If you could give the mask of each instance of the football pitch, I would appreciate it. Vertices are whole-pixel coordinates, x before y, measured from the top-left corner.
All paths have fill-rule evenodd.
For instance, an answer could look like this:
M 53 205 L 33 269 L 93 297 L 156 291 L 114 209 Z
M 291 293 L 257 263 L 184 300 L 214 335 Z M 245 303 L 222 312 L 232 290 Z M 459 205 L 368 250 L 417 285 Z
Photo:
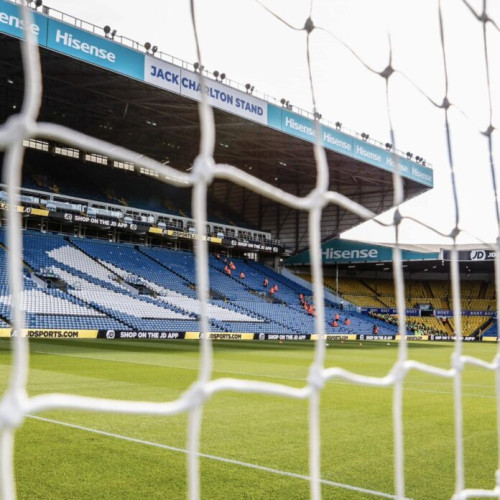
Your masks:
M 74 411 L 53 411 L 28 417 L 16 433 L 15 464 L 18 499 L 139 499 L 183 499 L 187 497 L 186 450 L 188 416 L 158 417 Z M 275 396 L 226 392 L 217 394 L 204 405 L 201 439 L 201 497 L 209 499 L 309 499 L 308 464 L 308 402 Z M 198 378 L 199 344 L 193 341 L 77 341 L 31 340 L 29 395 L 56 392 L 100 397 L 163 402 L 176 399 Z M 326 499 L 392 498 L 394 466 L 392 409 L 393 389 L 360 386 L 340 380 L 328 381 L 321 394 L 322 497 Z M 406 378 L 404 394 L 404 421 L 406 497 L 418 499 L 444 499 L 453 496 L 455 476 L 455 450 L 453 381 L 413 371 Z M 314 343 L 291 343 L 214 341 L 214 378 L 229 377 L 273 382 L 295 387 L 304 387 L 314 352 Z M 495 378 L 492 372 L 467 364 L 463 376 L 464 439 L 466 488 L 493 488 L 497 457 Z M 325 366 L 338 366 L 364 375 L 383 376 L 390 370 L 397 357 L 397 343 L 373 342 L 329 343 Z M 453 343 L 412 343 L 409 347 L 409 358 L 443 368 L 450 368 Z M 496 344 L 473 343 L 464 345 L 464 353 L 492 362 L 496 352 Z M 7 385 L 11 356 L 9 339 L 0 341 L 0 377 L 3 392 Z

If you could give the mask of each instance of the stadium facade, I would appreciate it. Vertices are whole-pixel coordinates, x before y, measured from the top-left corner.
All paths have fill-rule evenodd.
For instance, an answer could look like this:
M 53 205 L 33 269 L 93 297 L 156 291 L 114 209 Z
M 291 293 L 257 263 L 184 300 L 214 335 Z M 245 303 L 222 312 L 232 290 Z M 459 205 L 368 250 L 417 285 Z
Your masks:
M 281 271 L 284 259 L 290 267 L 307 266 L 308 232 L 307 213 L 283 206 L 254 192 L 251 185 L 238 185 L 218 179 L 209 187 L 207 234 L 197 235 L 191 212 L 191 188 L 171 185 L 172 180 L 153 170 L 114 158 L 112 148 L 108 154 L 61 143 L 48 137 L 27 138 L 22 190 L 17 209 L 23 213 L 25 256 L 25 301 L 30 304 L 27 323 L 36 337 L 58 328 L 115 338 L 131 332 L 180 338 L 199 332 L 192 248 L 201 236 L 209 242 L 212 310 L 211 327 L 213 335 L 247 334 L 259 339 L 272 335 L 313 335 L 315 317 L 297 301 L 300 293 L 312 301 L 310 284 Z M 18 2 L 0 0 L 0 37 L 4 51 L 0 62 L 1 88 L 0 120 L 4 122 L 19 111 L 25 85 L 19 42 L 27 28 L 37 37 L 43 71 L 43 100 L 38 121 L 57 123 L 137 152 L 137 158 L 147 157 L 186 173 L 192 170 L 200 138 L 198 106 L 203 93 L 212 107 L 218 136 L 214 156 L 216 163 L 229 164 L 299 197 L 314 190 L 316 179 L 313 145 L 318 140 L 325 149 L 331 189 L 379 214 L 393 206 L 393 173 L 397 164 L 404 183 L 405 201 L 433 187 L 433 173 L 430 166 L 365 135 L 346 131 L 339 122 L 334 124 L 292 106 L 284 100 L 272 102 L 253 95 L 253 89 L 228 82 L 194 63 L 182 62 L 121 37 L 111 37 L 108 30 L 82 23 L 49 8 L 34 12 L 30 26 L 23 25 Z M 392 260 L 390 248 L 359 248 L 335 238 L 362 220 L 337 204 L 323 209 L 321 231 L 326 276 L 352 275 L 356 264 L 376 266 Z M 333 335 L 368 335 L 376 322 L 386 336 L 397 336 L 396 326 L 380 318 L 368 317 L 354 302 L 340 299 L 338 287 L 328 301 L 328 315 L 349 315 L 350 324 L 333 327 L 328 316 L 325 331 Z M 410 262 L 445 261 L 444 253 L 413 253 L 405 256 Z M 10 321 L 8 290 L 4 287 L 1 319 L 7 332 Z M 236 276 L 226 273 L 225 260 L 232 260 Z M 280 289 L 270 297 L 265 278 Z M 72 327 L 67 319 L 70 310 L 77 311 Z M 5 189 L 0 192 L 6 210 Z M 182 300 L 167 300 L 172 293 Z M 2 231 L 3 254 L 7 246 Z M 46 309 L 36 309 L 39 301 Z

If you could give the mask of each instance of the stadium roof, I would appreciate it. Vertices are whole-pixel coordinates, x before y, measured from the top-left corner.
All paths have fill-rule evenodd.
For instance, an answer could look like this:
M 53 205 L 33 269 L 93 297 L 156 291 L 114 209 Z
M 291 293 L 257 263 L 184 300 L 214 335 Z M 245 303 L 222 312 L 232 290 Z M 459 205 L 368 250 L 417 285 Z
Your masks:
M 381 274 L 392 279 L 394 245 L 383 245 L 335 238 L 322 244 L 321 248 L 323 264 L 353 274 L 374 273 Z M 400 247 L 405 273 L 413 274 L 429 273 L 443 275 L 448 275 L 450 271 L 451 253 L 454 246 L 420 245 L 404 245 Z M 496 253 L 493 248 L 475 244 L 457 246 L 459 271 L 464 275 L 481 274 L 494 274 L 494 261 Z M 310 251 L 305 251 L 292 256 L 284 262 L 287 267 L 310 266 Z
M 43 99 L 39 120 L 57 123 L 127 148 L 183 171 L 189 170 L 199 150 L 200 130 L 197 101 L 193 99 L 54 51 L 41 48 L 43 80 Z M 289 192 L 302 196 L 311 191 L 316 184 L 316 170 L 312 142 L 304 139 L 304 132 L 311 121 L 291 112 L 270 106 L 269 114 L 282 114 L 281 120 L 292 123 L 284 133 L 277 121 L 269 126 L 214 107 L 217 140 L 214 155 L 216 162 L 231 164 Z M 381 168 L 369 163 L 378 151 L 369 140 L 361 148 L 366 161 L 325 148 L 330 174 L 330 188 L 362 204 L 378 215 L 392 206 L 393 199 L 393 182 L 391 168 Z M 281 238 L 293 253 L 308 247 L 307 234 L 307 217 L 303 214 L 298 215 L 254 194 L 241 195 L 241 187 L 217 180 L 211 188 L 211 196 L 222 202 L 231 203 L 232 209 L 244 213 L 258 229 L 271 231 L 274 237 Z M 2 56 L 0 60 L 0 123 L 19 110 L 23 99 L 24 81 L 19 39 L 0 33 Z M 326 240 L 359 223 L 360 219 L 340 208 L 331 206 L 323 214 L 322 240 Z M 404 180 L 406 200 L 412 198 L 429 189 L 430 185 L 410 173 Z M 425 168 L 401 158 L 404 169 Z M 107 39 L 88 34 L 104 43 L 115 43 Z M 386 164 L 391 163 L 391 153 L 385 153 Z M 0 1 L 0 6 L 4 7 L 10 2 Z M 331 139 L 338 142 L 340 134 Z M 360 139 L 350 138 L 358 143 Z

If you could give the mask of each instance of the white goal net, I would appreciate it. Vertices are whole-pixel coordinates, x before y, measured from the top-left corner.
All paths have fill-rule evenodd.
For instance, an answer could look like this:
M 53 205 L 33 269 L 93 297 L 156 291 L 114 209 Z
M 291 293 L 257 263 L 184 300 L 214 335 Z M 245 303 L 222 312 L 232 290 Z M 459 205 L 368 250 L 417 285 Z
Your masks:
M 497 138 L 495 108 L 498 104 L 500 77 L 495 62 L 500 54 L 498 15 L 485 1 L 435 1 L 407 8 L 399 2 L 377 3 L 382 17 L 390 20 L 395 31 L 384 31 L 384 42 L 377 41 L 377 57 L 369 59 L 364 50 L 372 41 L 348 39 L 341 18 L 357 15 L 350 2 L 311 1 L 301 13 L 289 18 L 283 3 L 255 0 L 255 5 L 275 23 L 277 31 L 290 30 L 301 33 L 302 52 L 296 55 L 307 69 L 309 104 L 317 131 L 328 104 L 324 91 L 336 92 L 345 58 L 357 65 L 365 79 L 356 82 L 361 107 L 369 99 L 382 99 L 383 118 L 370 117 L 370 123 L 383 122 L 393 147 L 400 146 L 398 130 L 415 119 L 415 105 L 429 107 L 432 120 L 423 134 L 429 140 L 438 133 L 447 163 L 441 166 L 439 178 L 447 180 L 447 191 L 442 195 L 445 205 L 433 206 L 432 211 L 448 213 L 447 225 L 433 224 L 432 218 L 404 213 L 404 178 L 400 176 L 398 155 L 394 155 L 395 170 L 393 178 L 394 210 L 389 221 L 375 222 L 381 232 L 388 230 L 397 239 L 393 257 L 400 333 L 406 331 L 404 280 L 400 245 L 402 233 L 424 228 L 427 234 L 446 238 L 453 246 L 474 229 L 474 218 L 489 218 L 493 212 L 492 225 L 498 229 L 499 215 L 495 154 Z M 500 497 L 500 469 L 493 489 L 467 489 L 465 478 L 462 388 L 462 372 L 469 363 L 500 375 L 499 356 L 488 362 L 462 354 L 460 307 L 453 310 L 457 339 L 449 368 L 445 369 L 411 360 L 404 335 L 399 343 L 397 359 L 385 377 L 370 377 L 325 364 L 326 345 L 324 335 L 325 314 L 321 246 L 321 215 L 326 206 L 336 204 L 365 220 L 372 219 L 373 212 L 331 189 L 326 154 L 318 139 L 315 145 L 316 187 L 306 196 L 298 197 L 231 165 L 214 162 L 216 128 L 212 111 L 205 96 L 199 107 L 201 138 L 199 151 L 189 172 L 181 172 L 129 150 L 62 126 L 37 120 L 43 94 L 40 60 L 33 33 L 26 29 L 22 52 L 25 81 L 24 99 L 20 110 L 0 126 L 0 147 L 4 152 L 4 181 L 8 186 L 8 207 L 15 207 L 19 194 L 23 161 L 23 140 L 40 136 L 159 172 L 174 185 L 193 187 L 192 209 L 198 235 L 206 232 L 208 187 L 217 178 L 246 187 L 273 201 L 308 214 L 311 267 L 318 339 L 306 384 L 299 389 L 290 385 L 232 378 L 214 378 L 212 341 L 206 336 L 200 343 L 200 363 L 197 381 L 178 399 L 158 402 L 116 400 L 48 393 L 34 396 L 28 395 L 29 355 L 28 338 L 14 337 L 10 379 L 0 402 L 1 464 L 0 476 L 2 497 L 9 500 L 16 497 L 14 462 L 15 433 L 27 415 L 41 414 L 49 410 L 87 410 L 115 413 L 167 416 L 188 413 L 188 476 L 189 498 L 200 498 L 200 439 L 204 406 L 212 395 L 225 391 L 275 395 L 309 401 L 309 467 L 310 497 L 318 500 L 322 495 L 320 405 L 322 389 L 334 378 L 368 386 L 389 387 L 393 390 L 394 490 L 389 497 L 405 498 L 405 459 L 403 413 L 404 382 L 408 374 L 415 370 L 454 381 L 455 498 Z M 23 331 L 21 214 L 12 208 L 8 210 L 7 242 L 14 331 Z M 207 242 L 199 238 L 195 253 L 201 332 L 209 332 L 207 310 L 209 283 Z M 482 169 L 483 184 L 471 186 L 458 168 L 466 144 L 456 145 L 458 130 L 480 138 L 473 146 L 479 165 L 470 164 L 470 169 Z M 461 197 L 471 198 L 478 192 L 488 196 L 489 214 L 461 210 Z M 200 34 L 203 19 L 197 16 L 198 2 L 191 0 L 192 24 L 199 62 L 204 62 L 204 41 Z M 456 246 L 452 251 L 451 279 L 454 304 L 460 304 L 460 279 Z M 398 49 L 397 40 L 405 29 L 419 33 L 418 43 L 404 55 Z M 466 18 L 474 33 L 464 32 L 454 24 L 454 15 L 459 23 Z M 33 8 L 22 8 L 24 26 L 30 26 Z M 427 23 L 435 29 L 435 38 L 424 44 Z M 438 83 L 430 85 L 424 77 L 439 71 Z M 366 19 L 359 22 L 364 30 L 375 29 Z M 496 251 L 496 270 L 500 263 L 498 245 L 489 246 Z M 484 245 L 485 233 L 481 232 L 475 242 Z M 466 86 L 453 83 L 470 77 Z M 500 277 L 496 272 L 496 291 L 500 290 Z M 382 92 L 373 94 L 369 89 L 372 84 Z M 466 50 L 474 48 L 472 57 Z M 351 17 L 351 28 L 357 24 Z M 417 17 L 415 8 L 423 12 Z

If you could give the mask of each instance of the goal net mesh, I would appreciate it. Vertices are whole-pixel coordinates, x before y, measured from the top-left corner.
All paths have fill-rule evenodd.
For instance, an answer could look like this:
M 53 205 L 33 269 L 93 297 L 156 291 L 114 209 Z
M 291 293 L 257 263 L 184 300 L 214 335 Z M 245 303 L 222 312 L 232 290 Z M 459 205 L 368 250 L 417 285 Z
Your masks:
M 34 396 L 28 395 L 29 355 L 28 339 L 18 335 L 13 340 L 12 366 L 7 390 L 2 396 L 0 407 L 1 452 L 0 457 L 2 498 L 13 499 L 16 495 L 14 464 L 14 435 L 27 416 L 53 410 L 87 410 L 114 413 L 169 416 L 181 413 L 188 413 L 188 485 L 190 499 L 200 497 L 199 447 L 204 404 L 215 394 L 225 390 L 308 400 L 309 411 L 309 477 L 311 498 L 319 499 L 322 493 L 321 460 L 320 400 L 323 387 L 335 378 L 368 386 L 389 387 L 393 390 L 394 490 L 390 497 L 405 498 L 405 466 L 403 408 L 404 385 L 407 375 L 414 370 L 453 381 L 455 450 L 455 498 L 500 497 L 500 470 L 495 479 L 495 489 L 467 489 L 465 481 L 462 391 L 462 372 L 468 363 L 500 374 L 500 358 L 496 357 L 490 362 L 464 355 L 461 338 L 461 307 L 454 308 L 454 321 L 457 338 L 449 368 L 445 369 L 410 360 L 405 336 L 401 336 L 397 357 L 390 371 L 384 377 L 373 377 L 326 365 L 325 318 L 321 245 L 321 215 L 326 206 L 336 204 L 364 219 L 373 219 L 372 211 L 331 190 L 326 155 L 319 141 L 314 145 L 314 160 L 316 167 L 316 186 L 307 196 L 297 197 L 231 165 L 215 163 L 214 156 L 216 130 L 212 110 L 204 97 L 199 107 L 201 137 L 200 147 L 190 172 L 183 173 L 126 149 L 53 123 L 41 122 L 37 119 L 43 94 L 39 53 L 35 41 L 28 31 L 21 47 L 25 80 L 24 100 L 20 111 L 0 126 L 0 147 L 4 152 L 4 181 L 8 186 L 8 207 L 15 207 L 19 194 L 23 161 L 23 140 L 36 137 L 48 138 L 157 171 L 175 185 L 193 187 L 192 209 L 198 235 L 205 234 L 207 218 L 207 190 L 216 178 L 247 187 L 262 196 L 308 214 L 309 236 L 314 302 L 317 306 L 316 331 L 318 338 L 306 383 L 300 389 L 286 384 L 231 378 L 214 378 L 212 342 L 207 334 L 200 342 L 200 365 L 196 382 L 177 399 L 163 402 L 130 401 L 47 393 Z M 446 170 L 453 203 L 435 209 L 452 214 L 453 223 L 450 231 L 404 214 L 399 208 L 404 199 L 404 180 L 399 174 L 398 156 L 394 156 L 396 168 L 393 178 L 394 206 L 392 221 L 376 223 L 382 227 L 391 227 L 396 237 L 396 247 L 393 252 L 394 278 L 400 332 L 406 332 L 404 280 L 400 245 L 400 230 L 409 220 L 435 234 L 447 237 L 452 246 L 451 279 L 453 304 L 460 304 L 460 278 L 456 245 L 463 233 L 454 154 L 454 131 L 451 116 L 459 114 L 483 140 L 490 177 L 480 189 L 493 194 L 496 228 L 499 220 L 497 184 L 494 156 L 495 127 L 493 81 L 497 78 L 491 60 L 498 55 L 499 28 L 487 7 L 487 2 L 455 2 L 476 26 L 475 57 L 481 60 L 481 93 L 469 96 L 472 105 L 479 100 L 486 111 L 479 121 L 454 101 L 458 93 L 451 82 L 456 62 L 449 59 L 450 43 L 447 33 L 453 22 L 446 16 L 451 2 L 432 2 L 432 8 L 426 7 L 429 23 L 438 24 L 438 43 L 432 49 L 432 55 L 440 60 L 441 84 L 438 91 L 429 89 L 400 70 L 389 35 L 385 51 L 374 66 L 365 60 L 358 46 L 346 41 L 331 27 L 325 26 L 315 12 L 324 2 L 312 0 L 302 19 L 290 21 L 279 6 L 273 9 L 273 3 L 256 0 L 256 5 L 282 29 L 303 33 L 305 48 L 301 55 L 308 70 L 308 82 L 311 98 L 310 107 L 316 115 L 315 126 L 320 127 L 321 100 L 317 90 L 328 85 L 334 90 L 336 77 L 327 82 L 318 80 L 312 62 L 318 50 L 317 40 L 326 36 L 343 57 L 350 58 L 361 67 L 368 81 L 375 79 L 383 84 L 389 136 L 393 145 L 398 146 L 398 132 L 393 119 L 402 103 L 394 104 L 393 86 L 404 81 L 410 99 L 419 99 L 434 111 L 437 122 L 443 125 L 448 164 L 440 167 Z M 24 325 L 22 306 L 22 255 L 21 216 L 14 208 L 7 211 L 7 230 L 9 275 L 13 312 L 13 330 L 20 332 Z M 201 303 L 200 322 L 202 332 L 209 332 L 207 313 L 209 284 L 207 243 L 200 238 L 195 249 L 198 295 Z M 191 0 L 192 24 L 199 62 L 204 61 L 204 47 L 196 14 L 197 2 Z M 400 6 L 383 3 L 388 15 L 402 14 Z M 29 24 L 32 9 L 25 7 L 22 11 L 25 25 Z M 329 54 L 332 60 L 319 57 L 322 63 L 335 65 L 335 54 Z M 395 21 L 403 28 L 412 22 L 402 17 Z M 494 244 L 496 269 L 498 269 L 500 254 Z M 358 92 L 363 93 L 366 84 L 360 80 Z M 500 289 L 499 276 L 496 272 L 496 291 Z M 347 9 L 347 2 L 338 2 L 341 7 Z

